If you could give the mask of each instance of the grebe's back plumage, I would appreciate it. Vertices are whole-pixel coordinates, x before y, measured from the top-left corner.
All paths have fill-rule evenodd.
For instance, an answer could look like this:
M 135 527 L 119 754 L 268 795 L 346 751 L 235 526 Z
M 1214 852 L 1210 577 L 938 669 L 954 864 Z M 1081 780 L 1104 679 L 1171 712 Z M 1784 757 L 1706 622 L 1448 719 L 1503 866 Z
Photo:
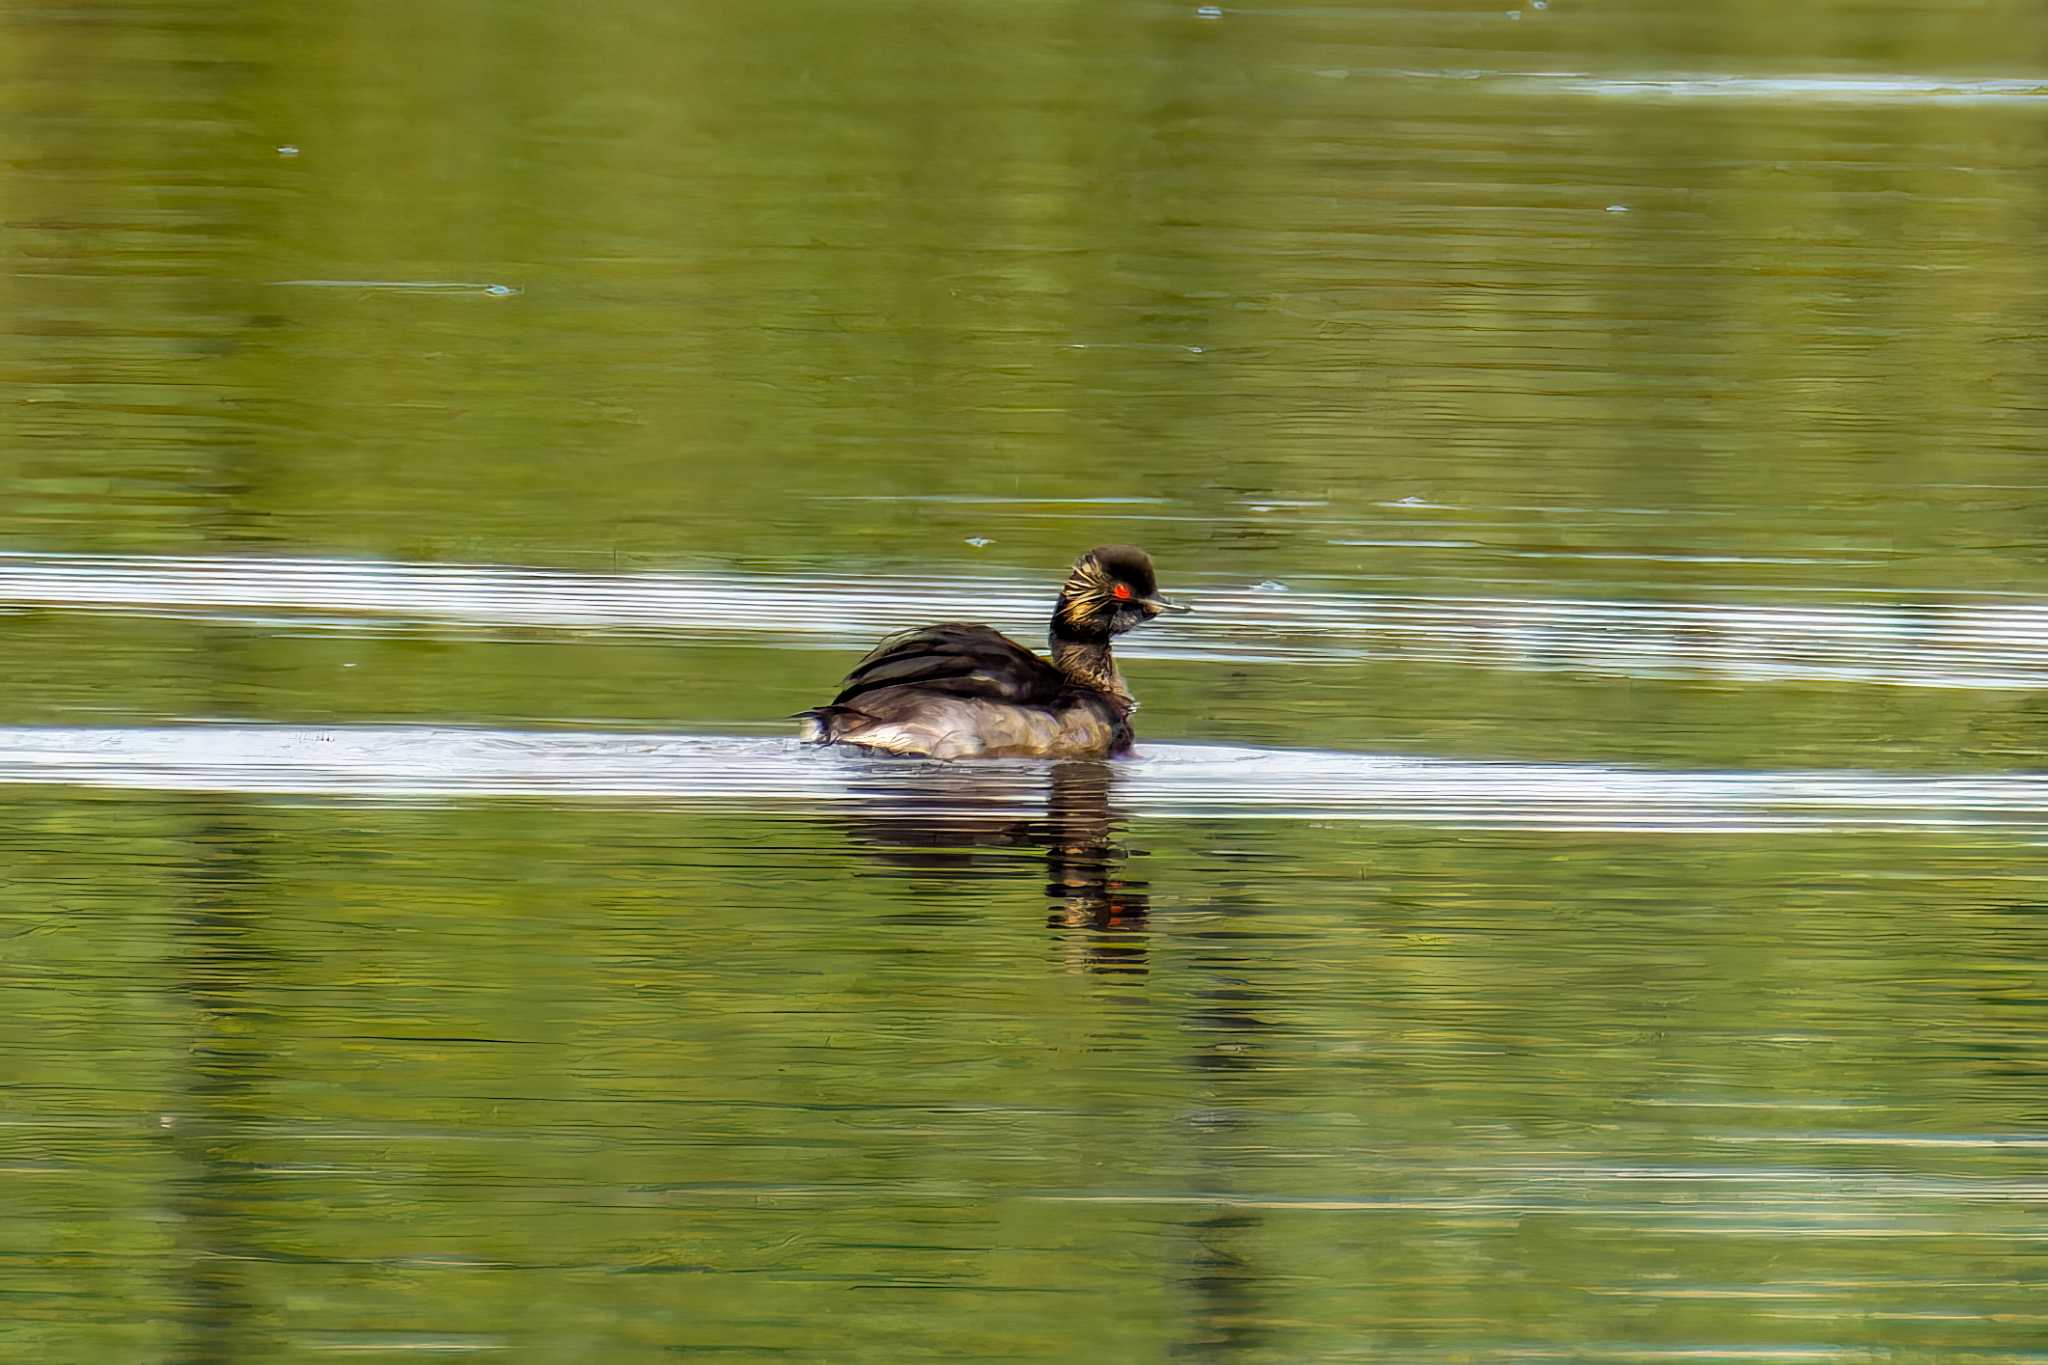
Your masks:
M 883 752 L 951 759 L 973 757 L 1109 757 L 1129 751 L 1132 739 L 1129 717 L 1136 704 L 1114 663 L 1111 638 L 1164 612 L 1187 610 L 1159 596 L 1150 558 L 1134 546 L 1111 545 L 1094 548 L 1075 562 L 1052 615 L 1050 661 L 985 625 L 950 623 L 911 629 L 889 637 L 854 667 L 833 703 L 801 714 L 804 741 L 823 744 L 841 743 Z

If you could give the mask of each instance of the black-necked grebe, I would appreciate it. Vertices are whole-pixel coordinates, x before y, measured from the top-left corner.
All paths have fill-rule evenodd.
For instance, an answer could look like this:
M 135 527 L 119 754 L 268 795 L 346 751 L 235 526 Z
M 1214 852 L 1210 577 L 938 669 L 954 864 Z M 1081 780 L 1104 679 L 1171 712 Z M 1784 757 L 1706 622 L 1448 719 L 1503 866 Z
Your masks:
M 1111 655 L 1111 638 L 1162 614 L 1189 610 L 1158 595 L 1151 558 L 1134 546 L 1105 544 L 1081 555 L 1063 585 L 1050 628 L 1051 662 L 985 625 L 949 623 L 908 630 L 887 638 L 854 668 L 833 703 L 800 714 L 804 742 L 848 745 L 889 753 L 947 759 L 982 757 L 1102 758 L 1128 753 L 1132 743 L 1130 716 L 1136 704 Z

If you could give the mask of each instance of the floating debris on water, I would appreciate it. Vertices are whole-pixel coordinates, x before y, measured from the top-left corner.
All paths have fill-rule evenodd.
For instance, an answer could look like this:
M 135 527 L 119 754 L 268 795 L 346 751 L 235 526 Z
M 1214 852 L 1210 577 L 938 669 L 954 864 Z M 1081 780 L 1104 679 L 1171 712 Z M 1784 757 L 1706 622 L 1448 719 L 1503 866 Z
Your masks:
M 965 543 L 970 546 L 979 549 L 990 545 L 995 542 L 988 537 L 974 536 L 966 538 Z
M 300 153 L 300 147 L 290 144 L 284 144 L 275 148 L 277 155 L 286 158 L 297 157 Z

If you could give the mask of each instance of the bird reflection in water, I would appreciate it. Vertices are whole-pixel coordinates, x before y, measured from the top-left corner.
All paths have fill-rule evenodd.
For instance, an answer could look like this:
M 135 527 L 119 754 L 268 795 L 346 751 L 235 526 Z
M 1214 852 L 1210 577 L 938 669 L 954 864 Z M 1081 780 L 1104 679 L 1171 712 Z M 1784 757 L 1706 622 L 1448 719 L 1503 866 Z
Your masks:
M 1051 767 L 1048 785 L 1018 784 L 1014 770 L 1001 775 L 982 769 L 937 772 L 921 768 L 913 783 L 887 778 L 854 786 L 861 800 L 849 816 L 850 835 L 880 864 L 919 883 L 949 885 L 1019 875 L 1025 869 L 1010 850 L 1042 849 L 1046 895 L 1052 904 L 1047 925 L 1076 948 L 1073 965 L 1097 972 L 1141 973 L 1146 970 L 1145 926 L 1151 904 L 1146 882 L 1124 875 L 1133 851 L 1118 840 L 1124 823 L 1111 802 L 1117 775 L 1114 763 L 1076 760 Z

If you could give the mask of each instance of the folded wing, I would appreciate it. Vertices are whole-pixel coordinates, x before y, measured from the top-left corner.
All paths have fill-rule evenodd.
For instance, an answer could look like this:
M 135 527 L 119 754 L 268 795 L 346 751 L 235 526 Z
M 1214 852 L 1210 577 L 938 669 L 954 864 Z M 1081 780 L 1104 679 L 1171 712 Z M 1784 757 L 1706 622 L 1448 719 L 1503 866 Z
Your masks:
M 1047 704 L 1058 698 L 1067 683 L 1063 675 L 1043 658 L 985 625 L 943 624 L 903 631 L 886 639 L 851 671 L 833 706 L 857 706 L 861 696 L 886 688 L 911 685 L 952 695 L 1027 704 Z

